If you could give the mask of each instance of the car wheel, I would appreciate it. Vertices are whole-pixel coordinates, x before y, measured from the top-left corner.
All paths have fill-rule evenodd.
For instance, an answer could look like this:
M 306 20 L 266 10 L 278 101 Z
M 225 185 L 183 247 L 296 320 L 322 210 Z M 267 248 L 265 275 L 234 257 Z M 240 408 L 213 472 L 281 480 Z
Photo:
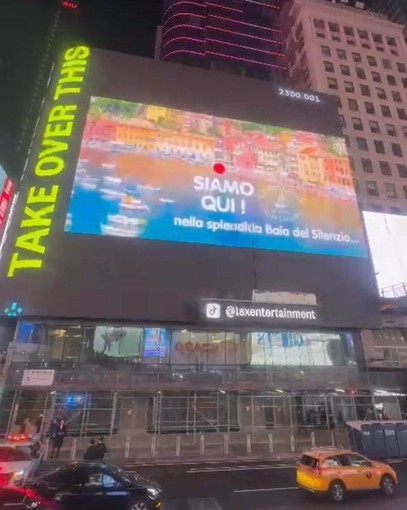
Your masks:
M 149 510 L 149 504 L 146 499 L 137 499 L 131 503 L 130 508 L 129 510 Z
M 389 497 L 394 495 L 395 488 L 395 484 L 393 478 L 389 475 L 384 475 L 381 481 L 381 490 L 384 495 Z
M 333 482 L 332 482 L 329 488 L 329 496 L 331 500 L 332 501 L 336 503 L 341 503 L 345 500 L 346 492 L 345 488 L 342 482 L 340 481 L 335 481 Z

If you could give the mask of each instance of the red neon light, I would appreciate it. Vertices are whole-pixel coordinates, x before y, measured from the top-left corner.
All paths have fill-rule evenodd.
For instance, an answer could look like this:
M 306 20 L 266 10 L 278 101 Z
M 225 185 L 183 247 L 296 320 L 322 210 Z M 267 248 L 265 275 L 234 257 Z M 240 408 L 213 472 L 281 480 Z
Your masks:
M 239 9 L 225 6 L 217 4 L 211 3 L 207 3 L 208 6 L 215 7 L 223 9 L 230 11 L 241 13 L 243 13 L 243 11 Z
M 231 22 L 245 25 L 253 27 L 258 28 L 265 30 L 269 30 L 273 31 L 280 32 L 280 30 L 268 27 L 264 27 L 257 25 L 241 21 L 234 20 L 230 18 L 227 18 L 220 16 L 209 14 L 208 16 L 226 21 L 230 21 Z
M 177 54 L 192 54 L 197 56 L 201 56 L 205 57 L 207 55 L 204 53 L 200 53 L 195 51 L 187 50 L 175 50 L 171 52 L 162 57 L 165 59 L 172 55 Z
M 245 0 L 248 2 L 256 4 L 267 7 L 279 10 L 281 8 L 278 6 L 272 5 L 261 2 L 254 0 Z
M 209 38 L 205 40 L 221 44 L 238 47 L 241 48 L 248 49 L 248 50 L 260 52 L 272 55 L 284 56 L 284 54 L 276 52 L 274 52 L 266 50 L 258 49 L 251 47 L 234 43 L 232 43 L 224 41 L 220 41 L 215 39 Z
M 190 25 L 184 24 L 180 24 L 169 28 L 163 34 L 163 38 L 171 31 L 177 28 L 190 28 L 202 30 L 206 30 L 205 27 L 192 26 Z
M 179 40 L 186 40 L 196 42 L 200 42 L 198 43 L 204 44 L 204 40 L 203 39 L 199 39 L 188 37 L 184 36 L 186 37 L 176 37 L 171 39 L 164 44 L 162 45 L 162 49 L 173 42 L 175 42 Z
M 178 13 L 171 16 L 164 22 L 167 23 L 172 19 L 176 17 L 183 16 L 194 16 L 202 18 L 205 18 L 205 16 L 203 15 L 191 13 L 183 12 L 182 13 Z
M 13 185 L 10 179 L 6 178 L 1 195 L 0 196 L 0 227 L 1 227 L 5 219 L 13 188 Z
M 271 39 L 255 36 L 243 33 L 225 29 L 220 28 L 209 25 L 207 25 L 207 29 L 209 30 L 210 29 L 220 31 L 227 33 L 238 35 L 244 37 L 246 37 L 260 40 L 262 41 L 284 45 L 285 43 L 283 42 Z
M 74 10 L 78 9 L 78 3 L 72 1 L 64 0 L 63 0 L 61 4 L 62 7 L 67 9 Z
M 213 169 L 215 173 L 220 174 L 221 174 L 225 173 L 226 169 L 225 165 L 221 163 L 214 163 L 213 165 Z
M 169 10 L 175 7 L 183 4 L 187 4 L 200 7 L 205 7 L 203 5 L 189 0 L 181 0 L 177 2 L 176 2 L 171 5 L 165 10 L 163 14 L 163 18 L 165 18 Z
M 254 60 L 223 54 L 211 51 L 207 51 L 207 54 L 211 54 L 217 56 L 224 57 L 222 58 L 237 60 L 264 66 L 283 69 L 287 69 L 287 67 L 285 66 L 281 66 L 273 64 L 266 63 Z

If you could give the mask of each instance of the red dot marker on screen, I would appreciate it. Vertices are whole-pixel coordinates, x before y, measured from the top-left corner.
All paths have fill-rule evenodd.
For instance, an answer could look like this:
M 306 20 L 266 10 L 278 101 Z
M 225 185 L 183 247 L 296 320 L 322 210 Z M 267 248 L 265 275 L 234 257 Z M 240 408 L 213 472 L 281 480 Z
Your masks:
M 220 174 L 221 174 L 225 173 L 226 169 L 225 165 L 221 163 L 214 163 L 213 165 L 213 169 L 215 173 Z

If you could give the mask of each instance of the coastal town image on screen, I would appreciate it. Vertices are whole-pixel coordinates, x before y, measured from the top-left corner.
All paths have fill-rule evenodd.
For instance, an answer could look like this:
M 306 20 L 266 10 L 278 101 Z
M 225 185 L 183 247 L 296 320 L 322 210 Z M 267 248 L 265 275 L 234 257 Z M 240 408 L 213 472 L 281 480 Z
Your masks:
M 145 239 L 359 257 L 367 255 L 345 143 L 342 138 L 246 121 L 228 119 L 200 113 L 187 112 L 162 106 L 93 97 L 88 112 L 65 228 L 69 233 L 116 236 Z

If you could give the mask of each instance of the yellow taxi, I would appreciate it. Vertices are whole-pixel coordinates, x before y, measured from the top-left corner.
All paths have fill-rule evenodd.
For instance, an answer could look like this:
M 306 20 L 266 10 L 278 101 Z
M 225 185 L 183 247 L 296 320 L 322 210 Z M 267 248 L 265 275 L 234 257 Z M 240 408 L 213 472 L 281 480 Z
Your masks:
M 316 448 L 304 452 L 297 466 L 296 477 L 297 485 L 301 488 L 311 492 L 325 494 L 329 496 L 332 501 L 339 503 L 345 500 L 347 492 L 356 491 L 379 490 L 386 496 L 392 496 L 398 483 L 397 475 L 390 466 L 380 462 L 372 461 L 352 451 L 338 448 Z

